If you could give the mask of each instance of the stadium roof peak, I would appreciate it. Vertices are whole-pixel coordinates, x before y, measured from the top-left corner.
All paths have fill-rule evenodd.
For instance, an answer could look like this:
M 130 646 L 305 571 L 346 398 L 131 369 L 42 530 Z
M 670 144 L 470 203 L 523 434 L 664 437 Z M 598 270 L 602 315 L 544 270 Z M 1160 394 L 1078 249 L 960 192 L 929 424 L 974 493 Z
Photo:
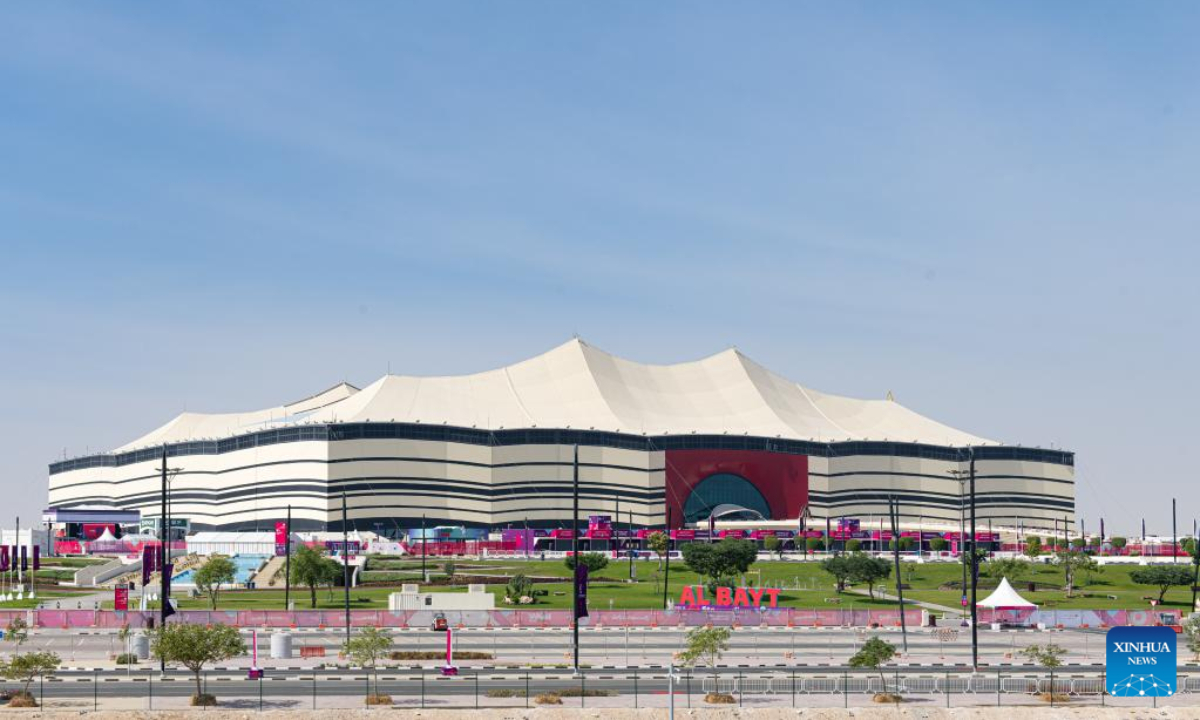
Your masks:
M 640 363 L 607 353 L 576 336 L 542 354 L 501 368 L 459 376 L 416 376 L 387 374 L 361 390 L 345 382 L 296 403 L 254 412 L 214 414 L 186 413 L 119 450 L 201 438 L 217 438 L 265 428 L 306 423 L 355 422 L 413 422 L 493 429 L 536 428 L 591 429 L 640 435 L 733 434 L 820 441 L 886 440 L 952 446 L 996 444 L 924 417 L 891 400 L 863 400 L 817 392 L 774 373 L 733 347 L 700 359 L 670 364 Z

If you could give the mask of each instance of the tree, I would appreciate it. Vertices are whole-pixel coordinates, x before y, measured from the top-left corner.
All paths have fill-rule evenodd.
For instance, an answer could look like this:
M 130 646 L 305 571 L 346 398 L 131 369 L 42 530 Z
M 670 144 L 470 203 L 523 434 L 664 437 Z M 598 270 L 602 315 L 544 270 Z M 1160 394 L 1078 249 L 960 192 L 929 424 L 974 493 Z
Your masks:
M 1126 538 L 1117 536 L 1110 539 L 1110 544 L 1119 551 L 1125 548 L 1128 542 Z
M 862 544 L 861 540 L 857 539 L 851 539 L 846 542 L 845 547 L 846 552 L 859 552 L 862 548 Z
M 1026 539 L 1024 554 L 1031 559 L 1036 558 L 1043 554 L 1044 551 L 1041 538 L 1037 536 L 1031 536 Z
M 849 556 L 850 581 L 855 584 L 866 583 L 870 599 L 874 599 L 874 583 L 889 577 L 892 571 L 892 564 L 885 559 L 873 557 L 863 553 L 854 553 Z
M 901 552 L 913 550 L 912 549 L 915 543 L 915 538 L 908 536 L 902 536 L 899 541 L 899 548 Z
M 810 552 L 819 551 L 824 551 L 826 546 L 825 541 L 821 538 L 807 538 L 805 542 L 806 547 Z
M 222 584 L 233 584 L 236 574 L 236 566 L 230 558 L 215 553 L 194 573 L 194 581 L 198 590 L 209 597 L 211 610 L 217 610 L 219 594 Z
M 311 606 L 314 610 L 317 606 L 317 587 L 323 585 L 332 585 L 343 573 L 342 566 L 338 562 L 326 557 L 323 552 L 309 546 L 300 546 L 293 555 L 291 561 L 289 584 L 294 582 L 309 587 Z
M 764 540 L 763 545 L 766 552 L 776 555 L 778 559 L 782 559 L 782 555 L 783 541 L 778 537 L 774 535 L 768 535 Z
M 669 549 L 669 539 L 666 533 L 657 531 L 648 535 L 646 544 L 649 549 L 657 555 L 659 568 L 662 568 L 662 561 Z
M 607 566 L 609 562 L 608 558 L 604 554 L 596 552 L 590 552 L 588 553 L 580 553 L 579 560 L 588 570 L 589 574 L 597 572 Z M 576 564 L 576 556 L 567 556 L 564 561 L 567 568 L 574 571 Z
M 996 559 L 984 565 L 984 570 L 987 576 L 994 579 L 1008 578 L 1015 582 L 1030 573 L 1032 566 L 1029 561 L 1015 557 Z
M 821 569 L 834 577 L 835 581 L 836 592 L 840 593 L 844 592 L 852 574 L 850 558 L 850 555 L 838 555 L 826 558 L 820 562 Z
M 698 660 L 703 660 L 707 666 L 715 669 L 723 652 L 729 649 L 729 641 L 732 631 L 727 627 L 696 627 L 688 632 L 685 639 L 687 647 L 679 656 L 682 663 L 685 667 L 694 667 Z
M 370 627 L 364 629 L 357 635 L 343 643 L 343 653 L 355 663 L 372 673 L 375 681 L 375 695 L 378 696 L 378 661 L 386 657 L 393 644 L 392 638 L 385 632 L 378 628 Z
M 536 602 L 533 586 L 533 581 L 523 574 L 517 574 L 510 579 L 505 589 L 505 602 L 508 604 L 531 604 Z M 527 602 L 524 598 L 528 598 Z
M 930 539 L 930 549 L 934 552 L 943 552 L 947 550 L 949 545 L 948 541 L 940 537 Z
M 35 651 L 21 655 L 14 655 L 8 662 L 3 664 L 0 668 L 7 679 L 23 683 L 23 687 L 21 693 L 27 697 L 32 697 L 29 692 L 29 685 L 36 679 L 44 675 L 51 673 L 59 667 L 61 660 L 57 654 L 47 651 Z
M 151 650 L 154 656 L 167 663 L 178 663 L 194 673 L 196 693 L 192 701 L 194 705 L 215 705 L 215 698 L 202 692 L 201 675 L 205 665 L 239 656 L 247 652 L 247 647 L 236 628 L 228 625 L 203 625 L 178 622 L 161 625 L 152 635 Z
M 698 660 L 703 660 L 708 667 L 712 668 L 714 681 L 714 691 L 718 690 L 717 675 L 717 665 L 723 653 L 729 649 L 729 642 L 732 631 L 727 627 L 696 627 L 689 631 L 685 637 L 686 647 L 678 656 L 683 667 L 694 668 Z
M 15 616 L 9 622 L 5 630 L 5 640 L 16 644 L 15 654 L 19 656 L 21 646 L 28 638 L 28 624 L 21 616 Z
M 1055 564 L 1063 568 L 1066 586 L 1066 597 L 1072 597 L 1075 588 L 1077 575 L 1082 571 L 1087 576 L 1100 571 L 1100 567 L 1092 556 L 1079 552 L 1059 552 L 1055 558 Z
M 1159 595 L 1156 604 L 1161 604 L 1167 591 L 1174 586 L 1189 586 L 1192 582 L 1192 570 L 1185 566 L 1156 564 L 1136 569 L 1130 572 L 1129 577 L 1134 583 L 1142 585 L 1155 586 L 1159 587 Z
M 849 663 L 850 667 L 872 669 L 879 673 L 880 678 L 886 689 L 886 683 L 882 671 L 881 666 L 894 658 L 896 654 L 895 646 L 877 636 L 873 636 L 860 647 L 857 653 L 850 658 Z
M 740 539 L 726 538 L 717 543 L 690 543 L 683 546 L 683 559 L 689 569 L 710 580 L 709 585 L 713 586 L 731 583 L 734 578 L 745 573 L 757 558 L 758 550 L 754 542 Z
M 1086 539 L 1080 537 L 1070 539 L 1070 547 L 1078 550 L 1082 550 L 1086 545 Z
M 1062 663 L 1060 658 L 1067 653 L 1067 649 L 1052 643 L 1044 645 L 1031 645 L 1021 650 L 1020 654 L 1025 655 L 1027 658 L 1041 666 L 1050 669 L 1060 667 Z
M 1192 614 L 1182 623 L 1183 631 L 1188 649 L 1194 653 L 1194 660 L 1200 661 L 1200 614 Z

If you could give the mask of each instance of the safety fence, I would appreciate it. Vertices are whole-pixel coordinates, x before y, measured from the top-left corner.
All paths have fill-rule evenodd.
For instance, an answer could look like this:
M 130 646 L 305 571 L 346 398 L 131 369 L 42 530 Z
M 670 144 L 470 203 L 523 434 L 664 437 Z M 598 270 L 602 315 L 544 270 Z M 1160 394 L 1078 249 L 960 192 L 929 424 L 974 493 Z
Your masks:
M 583 624 L 594 627 L 692 627 L 700 625 L 790 627 L 900 627 L 900 611 L 882 609 L 802 609 L 784 608 L 765 610 L 748 608 L 732 610 L 594 610 Z M 1007 623 L 1032 626 L 1038 624 L 1051 628 L 1103 628 L 1129 625 L 1142 626 L 1179 624 L 1182 611 L 1067 610 L 1033 611 L 980 611 L 980 623 Z M 175 621 L 197 624 L 223 624 L 244 627 L 288 628 L 344 627 L 347 613 L 337 610 L 288 611 L 232 610 L 228 611 L 180 611 L 173 616 Z M 0 611 L 0 624 L 19 616 L 37 628 L 118 628 L 125 625 L 136 628 L 148 626 L 157 620 L 157 612 L 93 610 Z M 571 627 L 572 613 L 568 610 L 482 610 L 478 611 L 449 611 L 442 613 L 452 625 L 466 627 L 503 628 Z M 352 610 L 349 616 L 351 626 L 401 628 L 429 626 L 437 613 L 425 610 L 412 611 Z M 923 621 L 920 609 L 906 609 L 904 619 L 908 627 L 916 627 Z
M 859 626 L 900 627 L 900 611 L 871 609 L 807 610 L 782 608 L 770 610 L 685 610 L 665 611 L 643 610 L 596 610 L 583 622 L 590 627 L 690 627 L 707 625 L 788 627 L 805 626 Z M 572 624 L 572 612 L 568 610 L 509 610 L 444 612 L 351 610 L 348 616 L 351 627 L 375 627 L 402 628 L 430 626 L 438 614 L 443 615 L 452 626 L 492 628 L 566 628 Z M 344 627 L 348 618 L 344 610 L 288 611 L 232 610 L 228 611 L 182 611 L 174 614 L 171 621 L 198 624 L 223 624 L 241 627 L 300 628 Z M 91 610 L 33 610 L 29 611 L 0 611 L 0 623 L 6 624 L 14 617 L 20 616 L 36 628 L 117 628 L 127 625 L 134 628 L 152 626 L 158 619 L 158 612 Z M 905 610 L 905 621 L 909 627 L 917 627 L 923 618 L 920 609 Z
M 882 693 L 898 695 L 902 700 L 947 707 L 1042 705 L 1149 707 L 1153 705 L 1200 706 L 1200 675 L 1181 672 L 1169 698 L 1115 697 L 1106 693 L 1104 674 L 1061 674 L 995 669 L 974 673 L 966 669 L 937 672 L 905 670 L 861 671 L 766 672 L 729 668 L 669 669 L 665 667 L 643 667 L 626 670 L 521 668 L 508 671 L 457 668 L 452 676 L 433 670 L 387 668 L 342 670 L 334 674 L 285 672 L 266 669 L 263 678 L 208 670 L 196 678 L 184 671 L 161 675 L 157 667 L 69 673 L 38 678 L 28 685 L 29 692 L 46 708 L 101 709 L 112 706 L 158 710 L 186 708 L 196 691 L 214 696 L 222 706 L 249 710 L 362 708 L 369 696 L 388 696 L 391 705 L 426 708 L 480 708 L 527 707 L 547 703 L 589 707 L 661 707 L 673 700 L 677 705 L 702 707 L 713 693 L 725 696 L 725 703 L 764 707 L 844 707 L 872 705 Z M 0 700 L 23 687 L 22 683 L 0 683 Z

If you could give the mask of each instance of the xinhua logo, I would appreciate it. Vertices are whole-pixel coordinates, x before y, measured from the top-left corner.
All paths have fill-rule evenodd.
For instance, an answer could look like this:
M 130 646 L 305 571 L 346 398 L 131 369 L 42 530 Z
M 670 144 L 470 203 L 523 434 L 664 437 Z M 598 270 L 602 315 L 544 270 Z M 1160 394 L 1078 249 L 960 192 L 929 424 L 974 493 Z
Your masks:
M 1177 685 L 1176 651 L 1177 637 L 1173 628 L 1159 626 L 1155 627 L 1114 627 L 1108 631 L 1106 642 L 1106 687 L 1109 694 L 1115 697 L 1162 697 L 1174 695 Z

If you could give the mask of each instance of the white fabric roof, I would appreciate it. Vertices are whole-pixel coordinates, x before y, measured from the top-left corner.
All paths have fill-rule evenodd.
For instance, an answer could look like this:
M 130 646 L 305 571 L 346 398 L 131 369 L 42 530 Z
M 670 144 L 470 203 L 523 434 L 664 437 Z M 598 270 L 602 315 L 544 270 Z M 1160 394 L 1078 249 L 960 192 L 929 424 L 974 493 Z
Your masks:
M 1005 577 L 996 589 L 986 598 L 977 603 L 978 607 L 999 608 L 1011 608 L 1038 607 L 1033 603 L 1028 601 L 1018 594 Z
M 361 390 L 344 383 L 298 403 L 253 412 L 216 414 L 186 413 L 117 451 L 190 440 L 219 438 L 268 428 L 308 423 L 355 422 L 408 422 L 496 429 L 533 427 L 587 429 L 651 435 L 725 433 L 831 442 L 870 439 L 943 445 L 996 444 L 928 419 L 891 400 L 860 400 L 817 392 L 777 375 L 732 349 L 696 361 L 667 365 L 642 364 L 616 357 L 575 339 L 536 357 L 499 369 L 463 376 L 425 377 L 387 375 Z

